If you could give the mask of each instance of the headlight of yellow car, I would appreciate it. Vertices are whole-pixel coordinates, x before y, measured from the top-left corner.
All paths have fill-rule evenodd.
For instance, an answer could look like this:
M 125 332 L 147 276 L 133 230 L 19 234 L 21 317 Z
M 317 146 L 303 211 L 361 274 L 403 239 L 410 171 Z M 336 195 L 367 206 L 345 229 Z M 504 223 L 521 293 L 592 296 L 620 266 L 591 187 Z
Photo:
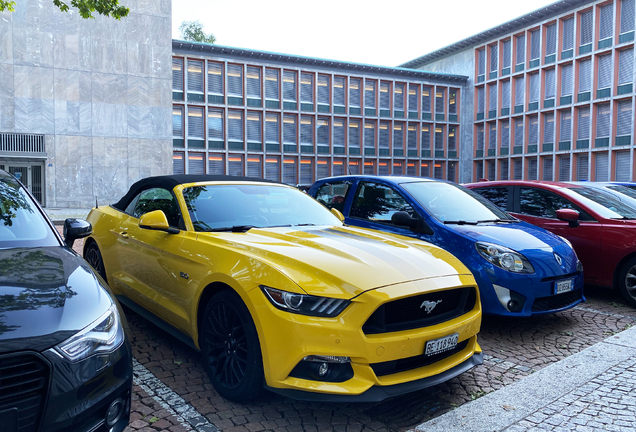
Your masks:
M 274 306 L 281 310 L 293 313 L 304 315 L 320 317 L 337 317 L 351 302 L 347 300 L 293 293 L 261 285 L 260 287 Z

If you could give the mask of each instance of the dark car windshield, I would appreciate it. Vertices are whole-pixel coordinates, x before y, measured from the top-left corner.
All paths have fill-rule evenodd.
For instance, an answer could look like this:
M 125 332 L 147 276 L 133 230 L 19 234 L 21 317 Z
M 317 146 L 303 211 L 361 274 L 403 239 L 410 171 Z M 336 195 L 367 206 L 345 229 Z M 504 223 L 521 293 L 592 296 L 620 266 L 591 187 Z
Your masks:
M 342 225 L 341 221 L 314 199 L 297 189 L 277 185 L 267 184 L 258 185 L 250 184 L 237 184 L 235 185 L 210 185 L 190 187 L 183 190 L 183 194 L 193 224 L 196 231 L 216 231 L 223 230 L 244 231 L 252 227 L 262 228 L 279 226 Z
M 636 209 L 621 201 L 616 197 L 610 193 L 598 188 L 580 187 L 575 188 L 568 188 L 568 190 L 584 203 L 602 216 L 609 219 L 636 219 Z
M 450 183 L 426 181 L 422 182 L 405 183 L 401 185 L 410 195 L 422 205 L 427 212 L 439 220 L 446 223 L 472 223 L 496 221 L 515 221 L 517 220 L 480 195 L 470 190 L 458 185 Z
M 0 248 L 27 247 L 60 246 L 59 241 L 32 200 L 16 180 L 10 177 L 2 176 L 0 180 Z

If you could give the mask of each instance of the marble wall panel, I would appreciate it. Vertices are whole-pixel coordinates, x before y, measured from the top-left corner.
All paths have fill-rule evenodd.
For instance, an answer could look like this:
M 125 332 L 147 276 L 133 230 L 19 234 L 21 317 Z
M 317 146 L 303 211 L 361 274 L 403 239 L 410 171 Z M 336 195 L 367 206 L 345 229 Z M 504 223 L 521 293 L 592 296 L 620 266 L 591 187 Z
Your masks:
M 12 29 L 13 31 L 12 15 L 11 13 L 5 11 L 0 13 L 0 63 L 13 63 L 13 42 Z
M 54 123 L 54 111 L 55 109 L 54 100 L 50 99 L 38 99 L 23 97 L 14 97 L 15 111 L 15 132 L 30 133 L 36 133 L 53 134 L 55 130 Z
M 131 10 L 132 11 L 134 7 L 135 12 L 140 14 L 157 15 L 166 17 L 170 17 L 171 11 L 171 0 L 130 0 L 126 3 Z
M 54 86 L 54 75 L 53 68 L 15 65 L 14 68 L 14 75 L 15 97 L 20 97 L 44 99 L 54 99 L 55 95 Z
M 68 134 L 86 136 L 90 136 L 92 131 L 91 104 L 86 102 L 55 100 L 55 134 Z
M 95 103 L 118 104 L 127 104 L 127 79 L 126 75 L 120 74 L 108 74 L 92 73 L 92 102 Z
M 100 39 L 93 36 L 91 40 L 91 71 L 99 73 L 123 74 L 127 73 L 126 60 L 126 44 L 116 40 Z
M 92 110 L 92 136 L 117 137 L 125 137 L 127 134 L 127 119 L 128 105 L 93 103 L 91 108 Z
M 0 130 L 4 132 L 13 132 L 15 129 L 15 110 L 14 101 L 13 97 L 9 98 L 3 97 L 0 96 Z

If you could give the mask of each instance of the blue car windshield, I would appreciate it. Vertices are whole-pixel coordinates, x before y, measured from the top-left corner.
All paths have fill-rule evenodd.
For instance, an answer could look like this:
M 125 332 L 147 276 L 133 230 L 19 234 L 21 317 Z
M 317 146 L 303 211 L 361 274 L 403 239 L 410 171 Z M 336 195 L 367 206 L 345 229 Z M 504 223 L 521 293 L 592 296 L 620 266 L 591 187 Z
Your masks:
M 245 231 L 251 228 L 264 228 L 282 226 L 307 226 L 316 225 L 341 226 L 342 222 L 322 205 L 306 194 L 295 188 L 263 183 L 264 184 L 243 184 L 207 185 L 184 188 L 183 193 L 195 231 Z
M 422 182 L 402 183 L 401 186 L 431 215 L 444 223 L 473 223 L 507 221 L 515 221 L 517 220 L 480 195 L 464 187 L 451 183 L 427 181 Z
M 609 219 L 636 219 L 636 209 L 621 201 L 616 197 L 610 193 L 598 188 L 580 187 L 575 188 L 568 188 L 567 191 L 572 194 L 583 203 L 591 208 L 602 216 Z
M 636 199 L 636 189 L 629 187 L 628 187 L 621 185 L 608 185 L 607 188 L 614 191 L 622 194 L 634 199 Z

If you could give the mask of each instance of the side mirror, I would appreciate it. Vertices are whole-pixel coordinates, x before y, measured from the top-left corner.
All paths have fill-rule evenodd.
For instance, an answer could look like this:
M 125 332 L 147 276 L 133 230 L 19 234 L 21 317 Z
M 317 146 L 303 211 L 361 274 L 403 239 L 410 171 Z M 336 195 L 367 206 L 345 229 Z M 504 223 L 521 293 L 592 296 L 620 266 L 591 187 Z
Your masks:
M 73 218 L 69 218 L 65 220 L 63 227 L 63 235 L 66 246 L 72 247 L 75 240 L 86 237 L 92 234 L 92 225 L 88 222 L 86 220 Z
M 162 210 L 156 210 L 144 214 L 140 217 L 139 222 L 139 227 L 143 229 L 162 231 L 171 234 L 176 234 L 180 232 L 178 229 L 172 228 L 169 225 L 166 216 Z
M 571 209 L 560 209 L 556 211 L 557 219 L 569 222 L 569 227 L 575 228 L 579 226 L 578 220 L 580 216 L 579 212 L 575 210 Z
M 345 218 L 343 214 L 337 209 L 335 208 L 331 208 L 331 213 L 337 217 L 341 222 L 344 222 Z
M 418 217 L 415 218 L 411 216 L 406 212 L 402 211 L 398 211 L 391 216 L 391 222 L 396 225 L 400 225 L 409 227 L 412 231 L 418 232 L 429 235 L 433 234 L 433 232 L 429 225 L 422 219 Z

